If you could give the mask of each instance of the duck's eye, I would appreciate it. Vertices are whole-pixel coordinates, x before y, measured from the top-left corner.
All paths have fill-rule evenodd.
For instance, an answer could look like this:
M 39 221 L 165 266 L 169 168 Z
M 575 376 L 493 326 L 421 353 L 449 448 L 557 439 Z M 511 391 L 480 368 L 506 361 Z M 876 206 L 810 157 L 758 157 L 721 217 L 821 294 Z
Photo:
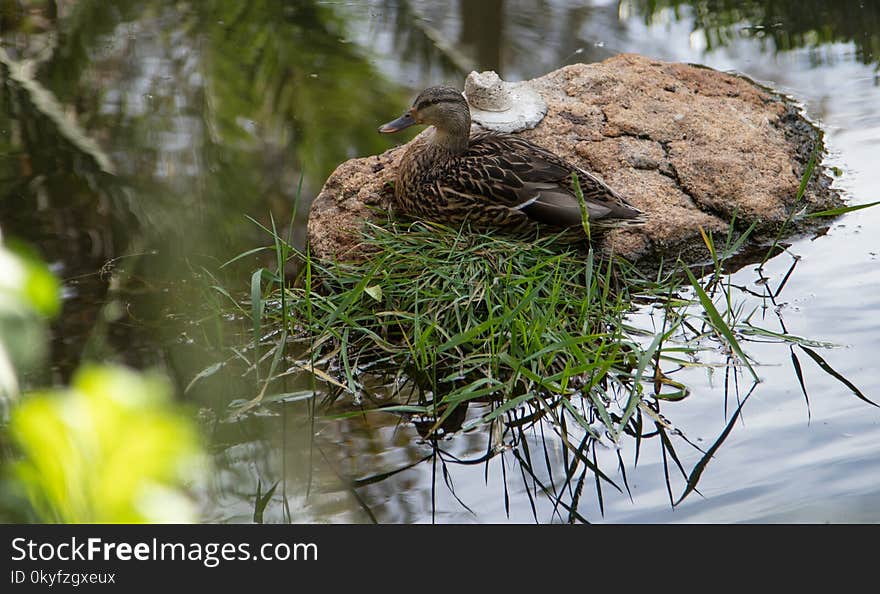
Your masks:
M 415 107 L 416 111 L 420 111 L 430 106 L 435 105 L 442 103 L 459 103 L 463 101 L 463 98 L 443 97 L 437 98 L 425 99 L 419 102 Z

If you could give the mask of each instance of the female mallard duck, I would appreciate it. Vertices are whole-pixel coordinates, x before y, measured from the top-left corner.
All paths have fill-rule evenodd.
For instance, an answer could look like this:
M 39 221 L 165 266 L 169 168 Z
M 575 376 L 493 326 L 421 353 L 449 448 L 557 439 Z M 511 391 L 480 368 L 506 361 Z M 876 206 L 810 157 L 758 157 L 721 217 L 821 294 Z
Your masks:
M 415 140 L 400 161 L 394 193 L 398 208 L 412 216 L 436 221 L 460 223 L 467 220 L 477 224 L 526 231 L 543 224 L 558 230 L 582 226 L 581 206 L 574 189 L 573 174 L 577 176 L 587 210 L 590 230 L 644 223 L 644 214 L 593 175 L 525 139 L 513 135 L 491 132 L 470 133 L 471 121 L 469 106 L 461 92 L 449 87 L 429 87 L 422 92 L 403 116 L 380 127 L 379 133 L 393 133 L 416 124 L 434 125 L 434 134 Z

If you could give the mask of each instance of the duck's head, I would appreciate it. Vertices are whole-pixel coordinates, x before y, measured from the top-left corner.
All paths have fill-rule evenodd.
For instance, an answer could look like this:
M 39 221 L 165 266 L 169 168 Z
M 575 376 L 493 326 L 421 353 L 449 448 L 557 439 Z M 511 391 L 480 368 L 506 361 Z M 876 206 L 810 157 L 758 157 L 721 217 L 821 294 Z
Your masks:
M 418 95 L 410 109 L 399 118 L 381 126 L 378 131 L 382 133 L 392 133 L 397 132 L 413 125 L 433 125 L 441 132 L 457 135 L 464 134 L 465 139 L 469 133 L 471 120 L 469 107 L 466 100 L 460 91 L 451 87 L 442 86 L 428 87 Z

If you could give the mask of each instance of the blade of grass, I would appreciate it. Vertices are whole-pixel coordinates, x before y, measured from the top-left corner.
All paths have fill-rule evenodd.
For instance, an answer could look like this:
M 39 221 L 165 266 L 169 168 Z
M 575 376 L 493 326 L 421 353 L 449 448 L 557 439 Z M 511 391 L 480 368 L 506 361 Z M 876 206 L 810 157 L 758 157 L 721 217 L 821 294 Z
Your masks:
M 840 207 L 806 214 L 805 217 L 832 217 L 880 205 L 880 201 L 877 201 L 869 203 L 851 206 Z
M 685 266 L 685 271 L 693 287 L 704 310 L 709 318 L 712 327 L 724 337 L 730 347 L 745 364 L 755 381 L 760 381 L 757 375 L 728 325 L 725 322 L 712 301 L 689 269 Z
M 880 407 L 879 405 L 868 398 L 849 380 L 830 366 L 821 356 L 812 349 L 801 344 L 797 345 L 820 366 L 821 369 L 845 385 L 856 397 L 873 406 Z

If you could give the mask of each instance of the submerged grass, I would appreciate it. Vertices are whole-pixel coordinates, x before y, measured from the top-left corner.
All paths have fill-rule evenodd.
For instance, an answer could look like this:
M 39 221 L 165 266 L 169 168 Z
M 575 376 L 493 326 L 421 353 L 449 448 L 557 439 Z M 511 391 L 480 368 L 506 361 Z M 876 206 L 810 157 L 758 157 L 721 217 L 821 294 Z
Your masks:
M 426 222 L 389 222 L 386 226 L 366 225 L 363 242 L 370 259 L 354 263 L 321 263 L 294 249 L 272 229 L 277 253 L 289 254 L 300 263 L 297 279 L 283 289 L 280 274 L 264 275 L 272 280 L 262 291 L 253 283 L 251 311 L 260 316 L 264 339 L 255 341 L 253 360 L 273 362 L 259 395 L 241 410 L 258 405 L 283 356 L 293 362 L 281 374 L 306 371 L 322 382 L 324 410 L 341 417 L 376 410 L 428 419 L 429 434 L 459 416 L 459 408 L 473 401 L 492 402 L 477 419 L 470 418 L 464 428 L 491 423 L 510 411 L 525 408 L 563 428 L 570 421 L 592 438 L 618 442 L 622 434 L 641 435 L 644 415 L 660 423 L 658 402 L 686 398 L 688 389 L 661 369 L 701 366 L 697 353 L 721 349 L 758 379 L 737 337 L 755 328 L 731 298 L 720 270 L 746 238 L 729 236 L 717 248 L 710 235 L 704 236 L 713 262 L 703 285 L 680 263 L 649 278 L 624 261 L 556 242 L 553 236 L 529 241 Z M 629 313 L 650 302 L 663 321 L 651 330 L 631 322 Z M 786 343 L 787 334 L 775 333 L 774 339 Z M 290 397 L 269 395 L 269 402 Z M 332 402 L 350 405 L 330 409 Z
M 390 401 L 416 407 L 408 409 L 435 416 L 439 426 L 461 404 L 475 399 L 520 402 L 534 398 L 568 397 L 576 393 L 591 393 L 597 406 L 608 400 L 610 391 L 631 386 L 640 348 L 625 328 L 625 316 L 632 301 L 613 261 L 600 262 L 593 254 L 557 248 L 552 238 L 527 243 L 506 237 L 420 222 L 402 228 L 369 226 L 364 240 L 373 255 L 369 262 L 325 266 L 311 261 L 312 282 L 290 289 L 291 318 L 297 321 L 296 335 L 314 337 L 306 359 L 322 366 L 325 374 L 337 378 L 337 396 L 346 392 L 384 406 Z

